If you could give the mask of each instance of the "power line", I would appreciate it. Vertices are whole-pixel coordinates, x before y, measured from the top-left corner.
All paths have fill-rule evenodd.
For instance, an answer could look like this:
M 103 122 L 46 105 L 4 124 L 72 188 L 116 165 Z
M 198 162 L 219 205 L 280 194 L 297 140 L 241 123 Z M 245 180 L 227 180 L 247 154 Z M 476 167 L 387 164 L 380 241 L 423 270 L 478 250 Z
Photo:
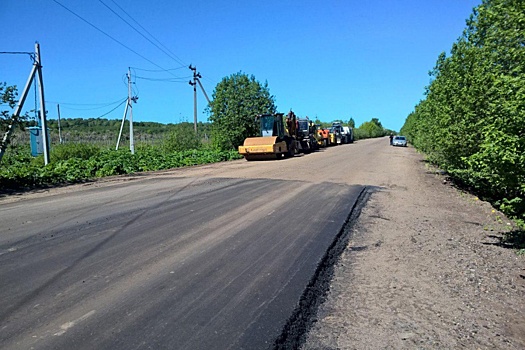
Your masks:
M 120 99 L 118 100 L 113 102 L 95 103 L 71 103 L 63 102 L 47 101 L 47 100 L 44 102 L 51 103 L 59 103 L 63 105 L 67 105 L 84 106 L 101 106 L 103 107 L 117 103 L 118 103 L 122 100 Z
M 109 114 L 114 111 L 119 107 L 124 104 L 124 103 L 128 101 L 128 97 L 126 97 L 121 103 L 114 108 L 108 112 L 96 118 L 101 118 Z
M 98 1 L 101 3 L 114 14 L 120 19 L 124 22 L 136 32 L 157 48 L 164 53 L 169 57 L 177 62 L 181 64 L 184 64 L 179 60 L 174 57 L 168 52 L 162 48 L 141 32 L 126 20 L 110 7 L 105 3 L 101 0 Z M 118 7 L 123 11 L 129 16 L 120 6 Z
M 135 54 L 140 57 L 149 62 L 155 66 L 163 70 L 165 70 L 166 69 L 159 65 L 142 55 L 131 48 L 112 36 L 85 19 L 67 7 L 56 0 L 52 0 L 56 3 L 75 16 L 95 29 L 111 39 L 117 43 Z
M 2 51 L 4 52 L 0 52 L 0 54 L 4 54 L 19 55 L 23 54 L 24 55 L 28 55 L 33 62 L 35 62 L 35 54 L 31 52 L 14 52 Z
M 95 119 L 104 117 L 105 116 L 109 114 L 114 111 L 126 102 L 127 102 L 128 98 L 127 96 L 124 100 L 121 100 L 117 101 L 117 103 L 120 102 L 117 106 L 113 108 L 109 111 L 95 118 Z M 56 102 L 52 102 L 50 103 L 54 103 Z M 108 107 L 106 106 L 108 105 L 104 106 L 104 107 Z M 103 107 L 99 107 L 102 108 L 104 108 Z M 72 109 L 71 107 L 70 109 Z
M 172 59 L 173 59 L 184 66 L 188 65 L 185 63 L 175 54 L 168 48 L 164 45 L 153 35 L 137 21 L 128 13 L 118 4 L 113 0 L 110 0 L 123 12 L 134 22 L 141 28 L 154 40 L 160 45 L 173 55 Z
M 66 109 L 77 110 L 94 110 L 104 108 L 115 104 L 121 102 L 121 99 L 118 100 L 113 102 L 101 103 L 69 103 L 50 101 L 45 101 L 46 103 L 50 103 L 73 106 L 96 106 L 98 107 L 86 108 L 79 108 L 65 107 Z
M 134 67 L 129 67 L 135 70 L 150 72 L 163 72 L 177 70 L 183 69 L 188 67 L 186 65 L 175 68 L 168 69 L 162 70 L 153 70 L 145 69 Z
M 188 78 L 189 78 L 193 77 L 191 76 L 176 78 L 156 78 L 144 77 L 135 75 L 135 78 L 139 79 L 152 81 L 156 81 L 173 82 L 186 83 Z

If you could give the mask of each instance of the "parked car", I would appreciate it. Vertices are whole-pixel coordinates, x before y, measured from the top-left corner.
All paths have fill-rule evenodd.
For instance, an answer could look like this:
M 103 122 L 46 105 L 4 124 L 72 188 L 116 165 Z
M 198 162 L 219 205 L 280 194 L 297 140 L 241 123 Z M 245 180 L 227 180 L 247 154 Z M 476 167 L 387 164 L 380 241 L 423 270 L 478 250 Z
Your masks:
M 398 146 L 405 147 L 407 146 L 407 140 L 405 136 L 394 136 L 392 141 L 392 145 L 394 146 Z

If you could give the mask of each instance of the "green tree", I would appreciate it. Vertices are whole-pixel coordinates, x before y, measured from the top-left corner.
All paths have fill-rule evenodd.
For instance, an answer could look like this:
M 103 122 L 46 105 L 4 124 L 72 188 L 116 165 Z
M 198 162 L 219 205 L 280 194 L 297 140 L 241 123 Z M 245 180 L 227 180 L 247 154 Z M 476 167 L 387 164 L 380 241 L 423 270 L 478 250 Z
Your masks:
M 350 128 L 355 128 L 355 122 L 353 118 L 350 118 L 347 124 Z
M 170 132 L 167 138 L 164 142 L 164 149 L 169 152 L 190 150 L 195 149 L 199 149 L 201 146 L 201 139 L 195 133 L 193 124 L 185 122 L 187 123 L 181 123 L 176 125 L 174 129 Z
M 383 127 L 381 123 L 378 118 L 372 118 L 371 121 L 371 123 L 375 124 L 377 127 L 383 129 Z
M 316 125 L 320 125 L 320 127 L 325 127 L 325 124 L 328 124 L 323 122 L 318 118 L 316 118 L 314 122 Z
M 258 128 L 254 119 L 257 114 L 276 113 L 275 98 L 270 93 L 267 82 L 264 85 L 256 81 L 255 77 L 239 72 L 224 78 L 215 88 L 209 108 L 209 119 L 212 123 L 211 133 L 214 144 L 220 149 L 225 150 L 237 149 L 237 147 L 243 143 L 244 139 L 258 134 Z
M 17 100 L 18 92 L 16 86 L 9 86 L 4 82 L 0 82 L 0 133 L 1 131 L 0 140 L 0 162 L 10 142 L 10 133 L 14 132 L 14 127 L 19 126 L 23 131 L 23 123 L 27 118 L 27 114 L 19 115 L 15 120 L 13 117 L 13 110 L 18 102 Z
M 3 132 L 7 131 L 7 128 L 10 123 L 11 118 L 13 113 L 12 110 L 16 105 L 17 101 L 16 99 L 18 94 L 16 86 L 9 86 L 4 82 L 0 84 L 0 125 Z M 8 107 L 8 109 L 5 108 Z
M 430 73 L 432 80 L 426 90 L 426 97 L 407 118 L 402 130 L 416 147 L 426 153 L 430 159 L 441 166 L 457 179 L 477 191 L 507 213 L 525 220 L 525 104 L 525 6 L 525 2 L 520 0 L 483 0 L 467 21 L 467 26 L 462 35 L 452 46 L 449 57 L 444 52 L 439 56 L 435 67 Z
M 362 138 L 372 138 L 385 136 L 385 131 L 382 126 L 378 125 L 378 119 L 373 117 L 372 121 L 365 122 L 360 125 L 357 132 L 361 139 Z

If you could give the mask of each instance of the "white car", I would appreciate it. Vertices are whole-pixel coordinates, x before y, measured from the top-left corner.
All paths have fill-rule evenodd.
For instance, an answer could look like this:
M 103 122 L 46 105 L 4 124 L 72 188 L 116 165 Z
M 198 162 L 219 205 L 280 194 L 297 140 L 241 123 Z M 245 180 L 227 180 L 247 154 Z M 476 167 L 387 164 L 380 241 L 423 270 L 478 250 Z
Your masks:
M 395 146 L 407 147 L 407 140 L 405 136 L 394 136 L 392 141 L 392 145 Z

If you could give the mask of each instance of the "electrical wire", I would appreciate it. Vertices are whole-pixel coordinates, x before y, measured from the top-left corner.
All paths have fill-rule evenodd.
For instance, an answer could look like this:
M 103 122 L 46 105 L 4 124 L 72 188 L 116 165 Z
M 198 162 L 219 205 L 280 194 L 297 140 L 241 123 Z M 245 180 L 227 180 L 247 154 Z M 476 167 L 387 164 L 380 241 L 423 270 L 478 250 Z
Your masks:
M 98 31 L 114 41 L 128 50 L 140 57 L 157 67 L 163 70 L 165 70 L 166 69 L 152 61 L 131 48 L 112 36 L 96 26 L 73 11 L 61 3 L 57 0 L 52 0 L 56 3 L 72 14 L 78 18 Z
M 2 51 L 4 52 L 0 52 L 0 54 L 9 54 L 18 55 L 20 54 L 29 55 L 30 59 L 34 62 L 36 61 L 36 58 L 35 53 L 29 52 L 12 52 Z
M 182 64 L 182 62 L 174 57 L 168 52 L 162 48 L 141 32 L 126 20 L 110 7 L 105 3 L 101 0 L 98 1 L 101 3 L 114 14 L 136 32 L 153 45 L 168 56 L 169 57 L 174 60 L 178 63 Z
M 51 101 L 45 101 L 46 103 L 50 103 L 64 105 L 69 106 L 67 105 L 74 106 L 96 106 L 98 107 L 86 108 L 79 108 L 65 107 L 65 109 L 78 110 L 94 110 L 104 108 L 115 104 L 121 102 L 121 99 L 118 100 L 114 102 L 104 103 L 66 103 Z
M 187 81 L 187 79 L 194 77 L 192 76 L 183 77 L 177 78 L 156 78 L 144 77 L 135 75 L 135 78 L 144 80 L 153 81 L 175 82 L 182 83 L 186 83 Z
M 185 66 L 179 66 L 181 67 L 174 68 L 163 70 L 155 70 L 145 69 L 134 67 L 129 67 L 135 70 L 150 72 L 163 72 L 168 71 L 179 70 L 185 68 L 187 68 L 187 66 L 183 65 Z
M 101 118 L 109 114 L 114 111 L 119 107 L 124 104 L 124 103 L 128 101 L 128 100 L 127 96 L 120 104 L 108 112 L 96 118 Z
M 131 75 L 130 80 L 132 76 L 133 77 L 135 78 L 132 82 L 132 91 L 134 95 L 138 97 L 139 93 L 139 90 L 137 85 L 136 84 L 136 72 L 133 70 L 134 75 Z M 130 70 L 132 69 L 131 67 Z
M 117 3 L 113 0 L 111 0 L 112 2 L 134 22 L 141 28 L 154 40 L 160 45 L 173 55 L 173 57 L 169 56 L 173 59 L 184 66 L 188 66 L 188 64 L 184 63 L 181 59 L 168 48 L 164 45 L 153 35 L 137 21 L 128 13 Z

